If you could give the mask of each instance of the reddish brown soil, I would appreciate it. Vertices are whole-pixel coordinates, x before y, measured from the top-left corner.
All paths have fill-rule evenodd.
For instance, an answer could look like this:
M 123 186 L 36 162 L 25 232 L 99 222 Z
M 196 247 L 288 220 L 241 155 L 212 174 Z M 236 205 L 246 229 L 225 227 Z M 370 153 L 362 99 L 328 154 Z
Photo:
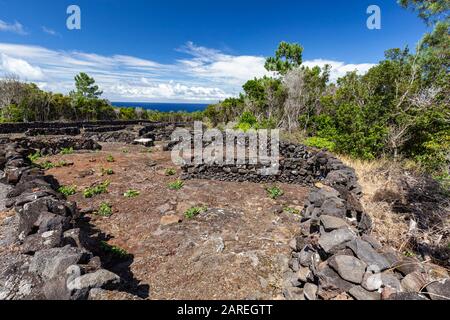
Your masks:
M 251 298 L 274 299 L 281 294 L 282 276 L 287 267 L 290 253 L 289 243 L 298 230 L 299 216 L 291 213 L 277 213 L 275 209 L 280 206 L 301 209 L 308 192 L 307 187 L 279 184 L 285 194 L 276 200 L 269 199 L 263 184 L 220 182 L 199 180 L 185 181 L 184 187 L 178 191 L 169 190 L 167 185 L 178 178 L 181 172 L 179 167 L 175 176 L 165 176 L 165 168 L 175 168 L 170 159 L 170 152 L 162 152 L 160 146 L 154 147 L 150 154 L 145 147 L 117 144 L 103 144 L 103 150 L 98 152 L 83 152 L 70 155 L 59 155 L 48 158 L 54 163 L 62 159 L 73 162 L 72 166 L 50 169 L 48 173 L 54 175 L 62 185 L 77 185 L 78 193 L 68 198 L 77 202 L 81 210 L 91 209 L 96 210 L 103 201 L 112 204 L 113 215 L 108 218 L 89 213 L 90 223 L 107 235 L 112 237 L 109 243 L 122 248 L 134 256 L 130 268 L 135 279 L 149 286 L 149 299 L 242 299 Z M 107 179 L 111 182 L 107 194 L 98 195 L 91 199 L 84 199 L 82 193 L 84 189 Z M 208 211 L 192 219 L 184 218 L 184 212 L 194 206 L 207 206 Z M 141 191 L 137 198 L 124 198 L 123 193 L 130 189 Z M 114 169 L 115 174 L 108 176 L 100 176 L 102 167 Z M 177 216 L 182 222 L 165 225 L 163 220 L 174 220 Z M 112 155 L 116 160 L 112 163 L 106 162 L 107 155 Z M 93 175 L 85 175 L 88 170 L 94 170 Z

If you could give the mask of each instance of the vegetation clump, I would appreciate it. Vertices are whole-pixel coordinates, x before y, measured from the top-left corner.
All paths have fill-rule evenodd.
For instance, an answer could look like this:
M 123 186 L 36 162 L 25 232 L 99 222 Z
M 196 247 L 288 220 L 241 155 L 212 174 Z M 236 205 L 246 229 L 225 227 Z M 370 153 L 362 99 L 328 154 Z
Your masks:
M 85 189 L 83 192 L 84 199 L 85 198 L 91 198 L 95 196 L 95 195 L 99 195 L 108 192 L 108 188 L 110 184 L 110 182 L 111 181 L 107 180 L 101 183 Z
M 185 183 L 181 180 L 176 180 L 176 181 L 169 183 L 168 187 L 169 187 L 170 190 L 179 190 L 183 188 L 184 184 Z
M 277 186 L 271 186 L 273 187 L 268 187 L 266 190 L 270 198 L 275 200 L 276 199 L 280 197 L 284 194 L 283 190 Z
M 67 197 L 68 196 L 70 196 L 76 194 L 77 190 L 77 187 L 74 185 L 70 185 L 72 186 L 63 186 L 59 187 L 58 192 L 59 192 Z
M 198 215 L 202 213 L 207 211 L 208 210 L 207 207 L 193 207 L 189 209 L 184 213 L 184 216 L 188 219 L 192 219 Z
M 97 215 L 105 217 L 108 217 L 112 215 L 112 206 L 108 203 L 105 202 L 101 203 L 97 211 L 96 212 Z
M 139 196 L 140 194 L 140 192 L 136 190 L 130 189 L 131 190 L 127 190 L 124 194 L 124 197 L 129 198 L 134 198 Z

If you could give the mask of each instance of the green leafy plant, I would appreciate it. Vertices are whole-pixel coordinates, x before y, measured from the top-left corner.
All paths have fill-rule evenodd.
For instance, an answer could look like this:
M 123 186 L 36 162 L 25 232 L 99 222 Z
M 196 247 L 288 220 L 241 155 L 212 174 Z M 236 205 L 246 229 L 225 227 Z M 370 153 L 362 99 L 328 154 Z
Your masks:
M 172 176 L 176 174 L 176 170 L 172 168 L 169 168 L 165 170 L 165 175 L 168 176 Z
M 102 176 L 109 175 L 113 175 L 114 173 L 114 171 L 112 169 L 108 168 L 104 169 L 106 168 L 101 168 L 101 174 Z
M 62 150 L 60 152 L 61 155 L 69 155 L 74 153 L 74 151 L 73 147 L 69 147 L 71 148 L 62 148 Z
M 191 219 L 202 213 L 207 211 L 208 210 L 207 207 L 193 207 L 189 209 L 184 213 L 184 215 L 187 219 Z
M 106 241 L 101 241 L 100 243 L 100 247 L 104 252 L 109 253 L 116 257 L 117 258 L 122 259 L 126 259 L 130 257 L 130 254 L 124 249 L 117 246 L 108 244 Z
M 66 197 L 69 196 L 76 194 L 77 190 L 77 187 L 74 185 L 70 186 L 61 186 L 58 190 L 58 191 L 66 196 Z
M 38 151 L 35 152 L 35 153 L 28 155 L 28 159 L 33 163 L 37 163 L 35 162 L 40 159 L 42 156 L 40 152 Z
M 273 186 L 266 189 L 268 196 L 272 199 L 276 199 L 280 197 L 284 194 L 283 190 L 277 186 Z
M 107 189 L 110 184 L 110 181 L 108 180 L 105 181 L 92 187 L 86 188 L 83 192 L 84 199 L 85 198 L 92 198 L 93 196 L 105 193 L 109 192 L 108 191 Z
M 128 198 L 132 198 L 136 197 L 140 195 L 140 192 L 136 190 L 131 189 L 129 190 L 124 193 L 124 197 Z
M 46 161 L 40 164 L 40 167 L 44 169 L 44 170 L 48 170 L 53 168 L 57 168 L 66 167 L 72 164 L 65 161 L 66 160 L 62 160 L 55 163 L 50 162 L 52 161 Z
M 176 181 L 169 183 L 168 187 L 169 187 L 170 190 L 179 190 L 184 186 L 184 182 L 181 180 L 176 180 Z
M 106 159 L 107 162 L 111 163 L 115 162 L 115 160 L 113 156 L 112 155 L 108 155 Z
M 122 149 L 122 153 L 126 153 L 124 154 L 129 153 L 129 150 L 127 149 Z
M 112 215 L 112 208 L 110 204 L 104 202 L 102 203 L 101 203 L 97 211 L 96 210 L 96 214 L 104 217 L 108 217 Z

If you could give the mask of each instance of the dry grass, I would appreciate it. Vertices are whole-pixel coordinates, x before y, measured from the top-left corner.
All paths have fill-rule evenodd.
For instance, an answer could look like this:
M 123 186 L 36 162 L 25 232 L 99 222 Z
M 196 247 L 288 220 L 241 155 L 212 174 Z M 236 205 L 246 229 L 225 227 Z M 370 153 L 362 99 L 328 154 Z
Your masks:
M 385 244 L 389 245 L 398 249 L 403 249 L 408 242 L 409 238 L 409 223 L 405 218 L 392 210 L 392 202 L 396 199 L 401 198 L 401 190 L 396 182 L 401 171 L 399 165 L 388 160 L 365 161 L 352 159 L 341 155 L 340 159 L 347 165 L 355 169 L 358 179 L 363 191 L 363 196 L 361 200 L 366 211 L 372 218 L 374 223 L 373 233 L 378 237 L 377 238 Z

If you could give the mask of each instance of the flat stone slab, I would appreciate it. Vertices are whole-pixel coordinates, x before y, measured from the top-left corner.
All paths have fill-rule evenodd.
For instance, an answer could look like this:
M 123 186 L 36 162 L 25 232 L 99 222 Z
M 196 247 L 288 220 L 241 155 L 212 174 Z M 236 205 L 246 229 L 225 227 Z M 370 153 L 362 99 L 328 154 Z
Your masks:
M 381 294 L 377 292 L 371 292 L 366 290 L 360 286 L 355 286 L 349 290 L 349 294 L 354 298 L 357 300 L 361 300 L 365 301 L 372 300 L 380 300 L 381 298 Z
M 323 234 L 320 238 L 318 242 L 319 244 L 326 253 L 330 253 L 334 250 L 337 249 L 345 243 L 354 239 L 356 236 L 351 230 L 347 228 L 335 230 L 329 233 Z
M 343 219 L 337 217 L 325 215 L 320 216 L 320 218 L 321 223 L 326 231 L 331 231 L 342 228 L 348 226 L 347 222 Z

